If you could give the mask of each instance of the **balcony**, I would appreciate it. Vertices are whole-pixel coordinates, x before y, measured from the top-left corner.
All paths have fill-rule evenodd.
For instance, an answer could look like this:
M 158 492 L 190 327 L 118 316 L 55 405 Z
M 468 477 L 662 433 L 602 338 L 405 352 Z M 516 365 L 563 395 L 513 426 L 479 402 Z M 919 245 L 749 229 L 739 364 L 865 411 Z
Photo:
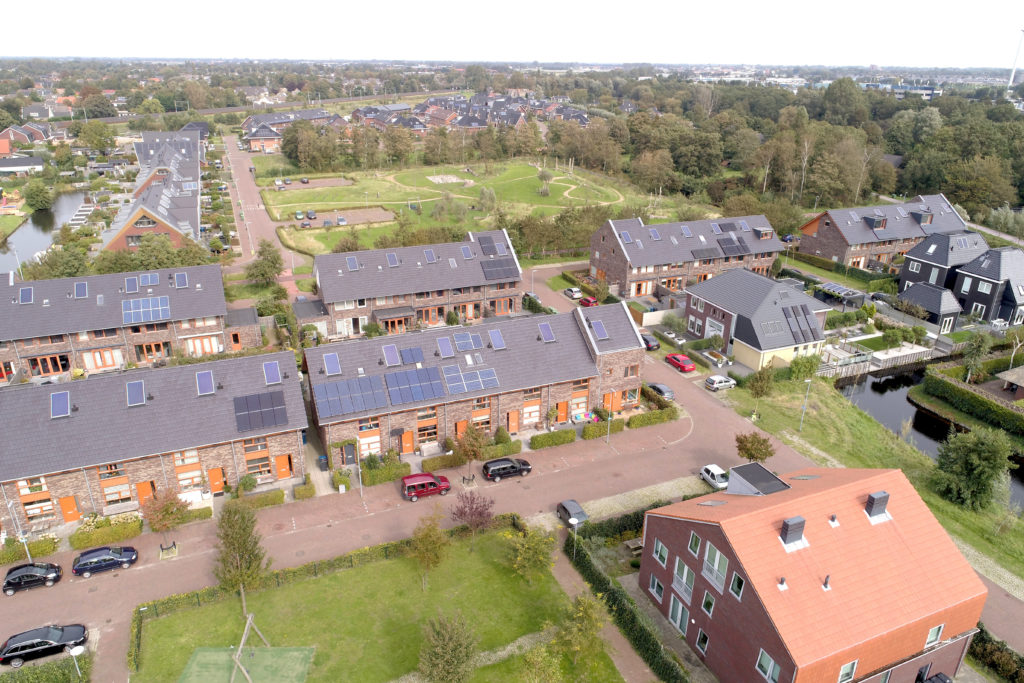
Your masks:
M 702 575 L 717 588 L 720 593 L 723 590 L 726 578 L 725 574 L 717 571 L 713 565 L 705 561 L 702 568 Z
M 673 589 L 681 596 L 688 605 L 691 601 L 693 588 L 686 585 L 682 578 L 677 575 L 674 575 L 672 585 Z

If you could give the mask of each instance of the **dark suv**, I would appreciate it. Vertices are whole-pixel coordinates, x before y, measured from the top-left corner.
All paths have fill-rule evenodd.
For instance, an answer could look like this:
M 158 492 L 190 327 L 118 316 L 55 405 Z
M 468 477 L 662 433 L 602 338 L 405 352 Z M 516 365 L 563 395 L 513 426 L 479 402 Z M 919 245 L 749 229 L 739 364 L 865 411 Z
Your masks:
M 502 478 L 514 475 L 525 476 L 532 470 L 531 464 L 525 460 L 514 458 L 500 458 L 486 462 L 483 466 L 483 474 L 484 478 L 498 483 Z
M 85 625 L 76 624 L 59 627 L 55 625 L 37 628 L 12 636 L 0 646 L 0 662 L 19 669 L 26 660 L 50 655 L 82 645 L 87 641 L 87 631 Z
M 60 566 L 48 563 L 35 563 L 15 566 L 7 572 L 3 585 L 3 592 L 10 597 L 17 591 L 43 586 L 53 586 L 62 577 L 62 571 Z
M 84 552 L 73 561 L 72 568 L 73 574 L 87 579 L 94 573 L 117 568 L 127 569 L 138 560 L 138 552 L 133 547 L 115 547 L 102 547 L 89 550 Z

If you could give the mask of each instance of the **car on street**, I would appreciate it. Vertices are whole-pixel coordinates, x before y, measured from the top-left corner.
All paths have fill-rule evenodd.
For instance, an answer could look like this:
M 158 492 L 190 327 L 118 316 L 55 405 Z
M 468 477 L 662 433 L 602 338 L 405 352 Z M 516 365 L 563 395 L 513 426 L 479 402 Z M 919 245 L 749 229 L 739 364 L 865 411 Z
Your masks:
M 292 182 L 290 178 L 286 177 L 283 181 L 285 185 L 290 185 Z
M 65 651 L 85 644 L 88 638 L 86 627 L 80 624 L 62 626 L 54 625 L 33 629 L 11 636 L 0 647 L 0 663 L 9 665 L 13 668 L 20 668 L 26 660 L 33 659 Z
M 307 210 L 306 214 L 306 218 L 310 220 L 314 220 L 317 216 L 315 211 L 313 210 Z
M 598 302 L 596 298 L 592 297 L 585 297 L 580 300 L 580 305 L 584 307 L 590 307 L 597 306 Z
M 302 220 L 305 216 L 304 212 L 298 209 L 295 213 L 295 219 L 298 220 Z
M 309 179 L 305 177 L 304 177 L 299 181 L 303 184 L 309 184 Z
M 569 298 L 574 300 L 581 299 L 583 295 L 581 290 L 576 287 L 570 287 L 563 290 L 564 294 Z
M 311 226 L 311 222 L 309 221 L 303 221 L 299 224 L 301 228 L 310 228 Z
M 276 186 L 281 186 L 283 185 L 283 181 L 279 178 L 274 180 L 275 187 Z M 256 170 L 254 168 L 250 168 L 251 172 L 252 171 Z
M 687 355 L 681 354 L 669 354 L 665 357 L 668 364 L 682 372 L 691 372 L 695 371 L 696 367 L 695 363 Z
M 515 458 L 499 458 L 484 463 L 483 468 L 483 475 L 485 479 L 496 482 L 500 482 L 502 478 L 515 475 L 524 476 L 528 475 L 532 469 L 531 464 L 526 460 Z
M 718 391 L 722 389 L 728 389 L 736 387 L 736 381 L 728 377 L 720 375 L 712 375 L 705 380 L 705 388 L 712 391 Z
M 437 494 L 443 496 L 447 494 L 451 487 L 449 480 L 443 476 L 438 476 L 428 473 L 406 475 L 402 480 L 402 493 L 404 497 L 412 502 L 416 502 L 420 497 Z
M 646 350 L 651 351 L 660 349 L 660 343 L 657 338 L 652 335 L 646 334 L 641 334 L 641 337 L 644 343 Z
M 107 546 L 85 551 L 72 562 L 72 573 L 83 578 L 88 578 L 95 573 L 118 568 L 127 569 L 138 560 L 138 554 L 135 548 L 126 546 Z
M 715 489 L 720 490 L 727 488 L 728 482 L 728 473 L 726 472 L 716 464 L 710 464 L 703 467 L 699 476 Z
M 661 383 L 649 383 L 648 386 L 651 390 L 666 400 L 674 400 L 674 393 L 672 389 L 666 385 Z
M 347 225 L 347 219 L 341 216 L 338 216 L 337 221 L 337 225 L 340 226 Z
M 62 570 L 60 566 L 49 563 L 32 563 L 19 565 L 11 568 L 6 574 L 3 584 L 3 592 L 8 596 L 13 596 L 16 592 L 42 586 L 50 587 L 60 580 L 62 575 Z
M 578 502 L 573 499 L 568 499 L 559 503 L 556 507 L 556 516 L 564 522 L 567 526 L 572 527 L 571 519 L 576 519 L 577 526 L 588 520 L 588 516 Z

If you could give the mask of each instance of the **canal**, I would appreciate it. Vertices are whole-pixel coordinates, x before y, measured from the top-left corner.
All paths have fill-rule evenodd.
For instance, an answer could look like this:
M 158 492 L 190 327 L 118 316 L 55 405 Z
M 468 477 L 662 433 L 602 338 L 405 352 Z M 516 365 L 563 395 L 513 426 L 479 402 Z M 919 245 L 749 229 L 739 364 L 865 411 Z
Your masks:
M 23 262 L 30 262 L 35 254 L 48 248 L 62 225 L 70 220 L 85 200 L 85 194 L 81 192 L 58 194 L 51 210 L 33 212 L 26 221 L 11 234 L 0 248 L 0 272 L 5 273 L 18 268 L 18 257 Z
M 927 411 L 920 410 L 907 399 L 908 390 L 922 381 L 925 373 L 921 371 L 881 377 L 869 375 L 860 377 L 853 383 L 842 386 L 839 390 L 846 398 L 869 414 L 895 434 L 902 436 L 929 457 L 936 459 L 940 444 L 949 436 L 950 423 Z M 1024 507 L 1024 467 L 1011 471 L 1011 499 L 1015 503 Z

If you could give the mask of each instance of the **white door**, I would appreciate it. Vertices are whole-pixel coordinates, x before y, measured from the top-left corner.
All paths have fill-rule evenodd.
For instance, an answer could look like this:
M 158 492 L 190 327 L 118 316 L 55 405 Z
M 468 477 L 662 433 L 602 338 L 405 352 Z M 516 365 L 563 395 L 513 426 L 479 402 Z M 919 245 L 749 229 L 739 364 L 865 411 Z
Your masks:
M 944 319 L 942 323 L 941 332 L 943 334 L 947 334 L 951 331 L 954 319 L 952 316 L 951 316 Z

